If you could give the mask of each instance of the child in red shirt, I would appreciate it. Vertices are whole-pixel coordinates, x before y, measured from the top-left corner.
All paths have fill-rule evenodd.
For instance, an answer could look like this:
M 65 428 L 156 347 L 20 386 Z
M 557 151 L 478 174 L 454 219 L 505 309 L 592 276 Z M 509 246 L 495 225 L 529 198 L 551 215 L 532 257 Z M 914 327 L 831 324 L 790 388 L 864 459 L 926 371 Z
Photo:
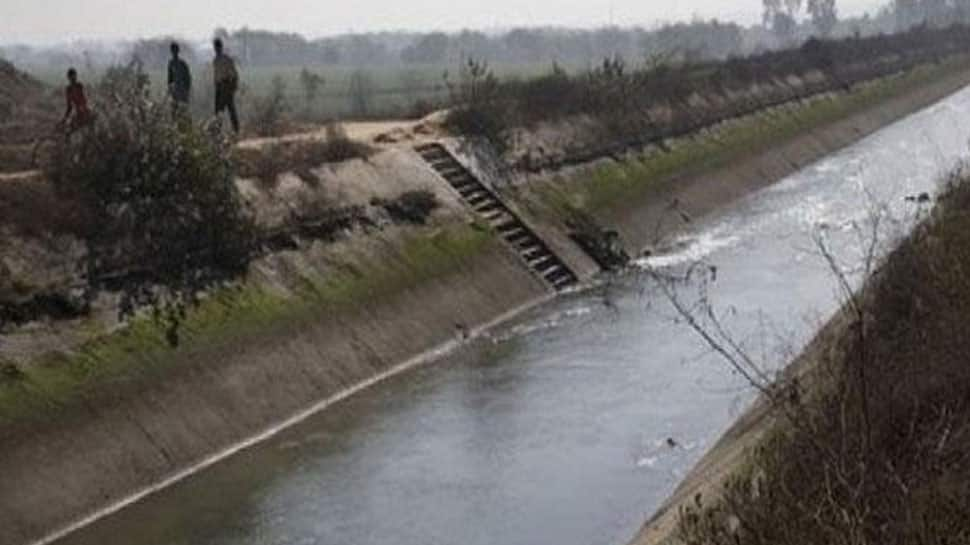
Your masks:
M 92 114 L 88 107 L 83 85 L 77 79 L 77 71 L 72 67 L 67 73 L 69 84 L 66 88 L 66 111 L 62 123 L 67 123 L 73 111 L 74 116 L 68 125 L 70 131 L 89 124 L 92 120 Z

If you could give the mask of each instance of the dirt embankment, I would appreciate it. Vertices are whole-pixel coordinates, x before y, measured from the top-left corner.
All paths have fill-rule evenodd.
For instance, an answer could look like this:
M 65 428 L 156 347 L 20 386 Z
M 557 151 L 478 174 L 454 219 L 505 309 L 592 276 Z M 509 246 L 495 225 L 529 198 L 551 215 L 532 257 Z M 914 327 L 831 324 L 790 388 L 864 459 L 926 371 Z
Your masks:
M 10 63 L 0 58 L 0 172 L 15 172 L 31 168 L 30 162 L 33 140 L 41 136 L 43 131 L 42 127 L 53 127 L 57 120 L 59 103 L 56 99 L 54 91 L 28 75 L 20 71 Z
M 4 367 L 0 398 L 0 543 L 26 543 L 111 508 L 220 455 L 324 401 L 400 368 L 431 349 L 458 342 L 465 333 L 549 296 L 549 292 L 489 230 L 476 222 L 456 193 L 405 146 L 388 148 L 367 159 L 310 168 L 310 175 L 285 173 L 268 186 L 255 179 L 239 182 L 265 225 L 284 224 L 295 212 L 330 206 L 362 208 L 366 221 L 342 228 L 334 239 L 294 238 L 292 248 L 273 252 L 256 262 L 244 282 L 211 295 L 188 318 L 184 343 L 172 349 L 149 319 L 118 329 L 110 296 L 96 303 L 102 311 L 69 320 L 35 320 L 0 336 L 0 357 L 16 365 Z M 848 93 L 789 105 L 676 142 L 670 151 L 658 151 L 508 183 L 510 172 L 473 145 L 457 152 L 486 182 L 500 191 L 567 260 L 578 264 L 585 259 L 570 243 L 565 219 L 577 209 L 620 231 L 634 251 L 652 242 L 656 223 L 667 218 L 673 198 L 693 216 L 773 181 L 887 123 L 931 103 L 970 81 L 966 59 Z M 68 285 L 73 277 L 69 238 L 0 237 L 6 270 L 21 279 L 5 288 L 12 293 L 50 285 Z M 424 226 L 393 222 L 372 203 L 374 198 L 391 198 L 409 190 L 431 190 L 442 204 Z M 41 259 L 51 259 L 40 276 L 30 268 Z M 719 150 L 715 161 L 696 161 L 709 149 Z

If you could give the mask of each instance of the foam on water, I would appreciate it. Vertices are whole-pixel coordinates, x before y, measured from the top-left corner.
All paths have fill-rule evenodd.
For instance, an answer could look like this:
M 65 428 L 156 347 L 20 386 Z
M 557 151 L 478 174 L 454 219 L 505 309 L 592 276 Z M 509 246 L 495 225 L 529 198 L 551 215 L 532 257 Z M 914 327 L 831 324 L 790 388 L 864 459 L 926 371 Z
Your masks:
M 641 268 L 666 268 L 699 261 L 720 250 L 734 246 L 741 240 L 742 236 L 723 234 L 725 228 L 717 228 L 691 236 L 682 236 L 675 240 L 672 246 L 680 249 L 676 251 L 657 255 L 653 255 L 635 260 L 634 265 Z
M 504 332 L 488 336 L 492 341 L 498 343 L 504 342 L 519 337 L 526 336 L 541 331 L 552 329 L 558 327 L 568 320 L 576 319 L 590 314 L 593 309 L 589 306 L 579 306 L 551 314 L 547 319 L 515 325 Z

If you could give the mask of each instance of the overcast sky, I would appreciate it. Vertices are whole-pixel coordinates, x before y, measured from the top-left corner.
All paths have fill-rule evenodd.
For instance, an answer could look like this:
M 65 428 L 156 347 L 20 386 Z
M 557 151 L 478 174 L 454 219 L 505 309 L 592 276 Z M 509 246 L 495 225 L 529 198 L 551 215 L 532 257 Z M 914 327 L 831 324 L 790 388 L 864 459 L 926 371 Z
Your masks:
M 486 29 L 546 25 L 590 27 L 608 24 L 651 26 L 658 23 L 689 19 L 695 16 L 751 23 L 759 21 L 761 0 L 678 0 L 670 2 L 655 0 L 478 0 L 211 0 L 0 0 L 0 43 L 41 43 L 68 42 L 81 39 L 125 39 L 172 34 L 188 38 L 207 38 L 215 27 L 243 27 L 293 31 L 314 37 L 350 32 L 385 30 L 455 30 L 463 28 Z M 852 15 L 875 9 L 889 0 L 838 0 L 840 12 Z

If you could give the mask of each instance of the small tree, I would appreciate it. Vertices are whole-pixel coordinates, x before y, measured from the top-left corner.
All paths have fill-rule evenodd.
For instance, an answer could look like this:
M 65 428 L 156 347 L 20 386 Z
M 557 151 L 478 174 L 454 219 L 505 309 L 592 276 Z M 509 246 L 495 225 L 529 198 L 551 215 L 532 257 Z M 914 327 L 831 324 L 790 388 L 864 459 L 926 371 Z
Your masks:
M 808 0 L 807 9 L 811 16 L 813 26 L 822 37 L 828 37 L 831 33 L 838 21 L 837 9 L 835 0 Z
M 370 75 L 363 70 L 359 69 L 353 72 L 350 79 L 349 86 L 350 108 L 353 115 L 357 117 L 365 117 L 373 110 L 374 86 L 373 80 Z
M 768 26 L 781 42 L 786 43 L 792 40 L 797 29 L 797 17 L 802 5 L 802 0 L 763 0 L 763 23 Z
M 172 120 L 170 107 L 151 99 L 148 78 L 137 61 L 126 66 L 110 68 L 100 88 L 100 107 L 95 121 L 68 139 L 59 141 L 44 170 L 63 198 L 76 202 L 90 219 L 83 234 L 89 253 L 85 274 L 94 290 L 105 276 L 121 277 L 122 317 L 146 305 L 154 309 L 155 316 L 166 323 L 169 342 L 178 343 L 178 329 L 187 305 L 195 302 L 198 292 L 242 272 L 250 258 L 253 235 L 252 227 L 234 183 L 231 144 L 220 130 L 194 125 L 184 119 Z
M 252 121 L 258 136 L 277 136 L 285 130 L 286 117 L 290 110 L 286 94 L 286 83 L 279 74 L 273 78 L 269 94 L 256 100 L 253 110 Z
M 300 81 L 303 88 L 305 103 L 307 111 L 311 110 L 319 95 L 319 91 L 325 85 L 325 79 L 322 75 L 309 71 L 305 66 L 300 73 Z
M 506 127 L 506 113 L 499 104 L 500 83 L 486 62 L 470 58 L 461 65 L 458 82 L 451 81 L 447 72 L 443 76 L 450 93 L 453 106 L 446 123 L 457 133 L 484 137 L 501 150 L 505 147 L 504 131 Z

